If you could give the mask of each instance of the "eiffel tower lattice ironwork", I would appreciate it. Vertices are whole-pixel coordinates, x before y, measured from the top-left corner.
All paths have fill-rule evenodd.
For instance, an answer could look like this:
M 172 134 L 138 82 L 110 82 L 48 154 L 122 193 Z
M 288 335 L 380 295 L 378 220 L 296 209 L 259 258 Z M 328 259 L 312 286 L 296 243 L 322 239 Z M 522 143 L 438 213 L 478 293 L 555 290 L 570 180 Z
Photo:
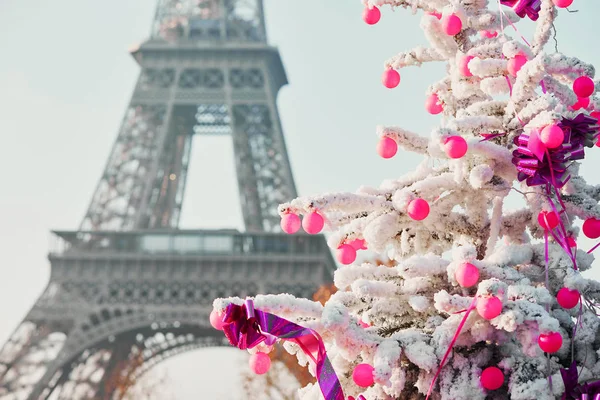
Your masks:
M 323 236 L 280 234 L 277 205 L 297 196 L 275 102 L 279 88 L 288 82 L 277 48 L 267 45 L 262 0 L 159 0 L 150 39 L 131 52 L 142 71 L 103 173 L 78 231 L 54 231 L 50 254 L 51 274 L 48 286 L 0 352 L 0 399 L 112 399 L 125 365 L 134 365 L 136 376 L 167 357 L 199 347 L 224 345 L 223 335 L 209 326 L 208 318 L 213 298 L 231 295 L 245 296 L 260 293 L 285 292 L 309 298 L 321 283 L 330 281 L 335 264 Z M 238 185 L 245 230 L 177 230 L 194 133 L 232 136 Z

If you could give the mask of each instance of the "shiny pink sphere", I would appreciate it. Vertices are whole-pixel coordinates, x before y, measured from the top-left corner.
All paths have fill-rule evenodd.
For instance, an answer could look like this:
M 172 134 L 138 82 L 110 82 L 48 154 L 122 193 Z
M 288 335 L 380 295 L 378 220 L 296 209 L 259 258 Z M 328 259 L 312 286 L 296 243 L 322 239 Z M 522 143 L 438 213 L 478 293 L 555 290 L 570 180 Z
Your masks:
M 501 300 L 494 296 L 489 297 L 483 297 L 478 299 L 476 309 L 480 316 L 486 320 L 490 320 L 500 315 L 502 311 L 503 305 Z
M 591 239 L 596 239 L 600 237 L 600 220 L 598 220 L 594 218 L 589 218 L 584 221 L 582 228 L 583 232 L 585 236 Z
M 288 213 L 283 215 L 280 224 L 281 228 L 285 233 L 292 234 L 296 233 L 300 229 L 301 223 L 300 217 L 296 214 L 292 213 Z
M 453 36 L 457 35 L 462 29 L 462 21 L 458 16 L 454 14 L 450 14 L 442 17 L 441 22 L 443 31 L 448 35 Z
M 573 0 L 553 0 L 553 2 L 557 7 L 561 8 L 565 8 L 570 6 L 573 2 Z
M 477 267 L 470 263 L 463 263 L 459 265 L 455 271 L 455 278 L 460 285 L 460 286 L 468 288 L 474 286 L 479 280 L 480 275 Z
M 538 338 L 538 344 L 542 351 L 549 353 L 555 353 L 561 348 L 563 340 L 561 334 L 557 332 L 552 332 L 547 334 L 540 334 Z
M 336 253 L 338 261 L 343 264 L 346 265 L 352 264 L 356 259 L 357 252 L 355 248 L 348 244 L 343 244 L 339 246 Z
M 392 68 L 387 68 L 384 72 L 382 76 L 382 82 L 385 87 L 390 88 L 394 88 L 398 86 L 401 80 L 399 72 Z
M 468 66 L 469 62 L 475 58 L 474 56 L 470 55 L 465 55 L 467 56 L 462 56 L 458 61 L 457 66 L 459 71 L 462 76 L 469 77 L 473 76 Z
M 260 352 L 251 355 L 249 361 L 249 365 L 252 371 L 257 374 L 261 375 L 266 373 L 270 368 L 271 364 L 271 360 L 268 354 Z
M 580 294 L 577 290 L 573 290 L 563 287 L 558 292 L 556 297 L 558 304 L 562 307 L 566 309 L 571 309 L 575 307 L 579 302 L 580 298 Z
M 514 77 L 516 77 L 519 71 L 527 61 L 528 61 L 526 56 L 520 54 L 508 60 L 507 65 L 507 69 L 510 74 Z
M 211 326 L 217 330 L 222 330 L 224 325 L 225 325 L 222 320 L 223 316 L 223 315 L 215 310 L 212 310 L 210 314 L 209 318 Z
M 504 383 L 504 374 L 499 368 L 495 367 L 488 367 L 482 371 L 481 378 L 480 376 L 480 381 L 483 387 L 488 390 L 496 390 L 500 388 Z
M 355 384 L 361 387 L 368 387 L 373 385 L 374 381 L 373 374 L 374 368 L 368 364 L 364 363 L 356 366 L 353 372 L 352 377 Z
M 579 97 L 588 97 L 592 95 L 595 91 L 595 86 L 593 80 L 587 76 L 581 76 L 574 80 L 573 86 L 573 90 L 575 94 Z
M 322 216 L 317 212 L 312 212 L 306 215 L 305 215 L 302 221 L 302 226 L 305 231 L 310 234 L 316 234 L 320 233 L 323 228 L 324 224 L 324 220 Z
M 370 25 L 374 25 L 375 24 L 380 20 L 381 14 L 381 13 L 378 7 L 374 6 L 371 8 L 366 7 L 363 11 L 362 17 L 364 21 L 365 22 Z
M 380 156 L 385 159 L 392 158 L 397 152 L 398 147 L 396 142 L 394 139 L 387 137 L 382 137 L 377 145 L 377 151 Z
M 425 107 L 427 111 L 431 114 L 435 115 L 440 113 L 444 110 L 442 105 L 437 94 L 433 93 L 433 94 L 429 95 L 426 100 L 425 103 Z
M 553 124 L 544 127 L 540 133 L 540 139 L 543 144 L 548 148 L 553 149 L 559 147 L 563 143 L 564 139 L 564 132 L 557 124 Z
M 465 139 L 461 136 L 450 136 L 445 139 L 444 148 L 446 155 L 451 158 L 456 159 L 463 157 L 466 153 L 468 149 L 468 145 Z
M 407 207 L 407 213 L 409 217 L 415 220 L 419 221 L 424 219 L 428 216 L 430 209 L 428 202 L 425 200 L 420 198 L 416 198 L 409 203 Z
M 555 228 L 559 225 L 559 218 L 555 211 L 541 211 L 538 215 L 538 222 L 541 227 L 546 230 L 551 230 Z

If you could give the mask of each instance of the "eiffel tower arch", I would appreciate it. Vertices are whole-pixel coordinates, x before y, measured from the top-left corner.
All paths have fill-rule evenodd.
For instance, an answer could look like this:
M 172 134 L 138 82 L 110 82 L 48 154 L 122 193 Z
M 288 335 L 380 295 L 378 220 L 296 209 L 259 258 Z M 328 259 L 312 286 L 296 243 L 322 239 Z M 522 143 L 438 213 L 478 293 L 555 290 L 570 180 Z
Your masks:
M 285 292 L 309 298 L 320 284 L 330 281 L 335 264 L 323 236 L 300 234 L 291 236 L 280 233 L 277 205 L 297 196 L 276 105 L 277 92 L 288 81 L 277 49 L 267 44 L 262 0 L 159 0 L 150 38 L 131 53 L 142 69 L 110 155 L 78 231 L 54 231 L 50 254 L 51 274 L 47 287 L 0 352 L 0 399 L 111 399 L 124 365 L 135 366 L 129 373 L 138 376 L 157 363 L 176 354 L 200 347 L 225 345 L 223 335 L 210 327 L 208 319 L 214 297 Z M 179 230 L 178 226 L 193 135 L 228 135 L 232 138 L 239 193 L 245 230 Z

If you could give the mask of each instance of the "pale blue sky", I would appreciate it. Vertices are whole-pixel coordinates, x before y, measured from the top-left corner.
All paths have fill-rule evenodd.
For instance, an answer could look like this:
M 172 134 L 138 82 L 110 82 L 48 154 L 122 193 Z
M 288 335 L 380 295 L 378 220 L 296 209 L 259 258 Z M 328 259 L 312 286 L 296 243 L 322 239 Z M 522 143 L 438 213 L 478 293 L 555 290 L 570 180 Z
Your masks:
M 76 229 L 84 213 L 114 139 L 139 71 L 126 49 L 147 38 L 154 9 L 154 1 L 130 0 L 83 1 L 79 0 L 0 0 L 0 165 L 3 185 L 0 191 L 0 246 L 3 263 L 0 267 L 0 342 L 4 342 L 46 285 L 50 271 L 46 257 L 50 228 Z M 375 124 L 399 125 L 426 135 L 438 120 L 423 110 L 424 92 L 428 85 L 442 76 L 443 66 L 433 65 L 401 71 L 402 83 L 396 90 L 387 90 L 379 83 L 384 60 L 396 53 L 426 42 L 418 26 L 419 19 L 406 10 L 384 8 L 381 23 L 370 28 L 359 19 L 362 9 L 360 1 L 319 1 L 265 0 L 269 43 L 279 46 L 291 84 L 281 90 L 278 102 L 291 161 L 299 193 L 309 194 L 333 191 L 353 191 L 361 185 L 378 185 L 382 179 L 396 177 L 412 168 L 420 158 L 406 154 L 391 160 L 382 160 L 375 154 Z M 183 227 L 239 226 L 239 215 L 228 210 L 238 209 L 229 140 L 221 138 L 202 138 L 196 141 L 182 223 Z M 230 385 L 205 385 L 223 379 L 237 353 L 218 350 L 192 352 L 166 363 L 176 399 L 218 398 L 229 399 Z M 557 25 L 560 50 L 600 66 L 600 52 L 598 48 L 600 0 L 574 0 L 579 13 L 561 12 Z M 600 149 L 586 161 L 585 172 L 600 167 Z M 224 171 L 222 175 L 203 176 L 202 171 L 211 165 L 210 171 Z M 600 183 L 597 175 L 588 180 Z

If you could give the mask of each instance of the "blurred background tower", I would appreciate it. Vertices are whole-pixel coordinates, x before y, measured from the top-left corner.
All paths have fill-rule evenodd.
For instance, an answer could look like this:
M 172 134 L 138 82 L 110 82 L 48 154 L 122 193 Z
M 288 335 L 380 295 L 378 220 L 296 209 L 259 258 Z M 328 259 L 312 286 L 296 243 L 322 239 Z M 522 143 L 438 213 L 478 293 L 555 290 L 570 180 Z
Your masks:
M 46 289 L 0 352 L 0 399 L 114 399 L 124 380 L 132 380 L 165 358 L 199 347 L 225 345 L 223 334 L 209 327 L 208 318 L 213 298 L 283 292 L 309 298 L 322 283 L 330 281 L 335 265 L 323 236 L 280 234 L 277 205 L 297 196 L 276 106 L 277 90 L 288 82 L 277 48 L 267 46 L 262 0 L 159 0 L 150 39 L 131 52 L 142 70 L 105 168 L 78 232 L 55 231 L 49 257 L 52 275 Z M 233 142 L 239 192 L 245 230 L 177 230 L 185 187 L 192 137 L 196 135 L 231 135 Z M 206 196 L 219 196 L 219 188 L 206 187 Z

